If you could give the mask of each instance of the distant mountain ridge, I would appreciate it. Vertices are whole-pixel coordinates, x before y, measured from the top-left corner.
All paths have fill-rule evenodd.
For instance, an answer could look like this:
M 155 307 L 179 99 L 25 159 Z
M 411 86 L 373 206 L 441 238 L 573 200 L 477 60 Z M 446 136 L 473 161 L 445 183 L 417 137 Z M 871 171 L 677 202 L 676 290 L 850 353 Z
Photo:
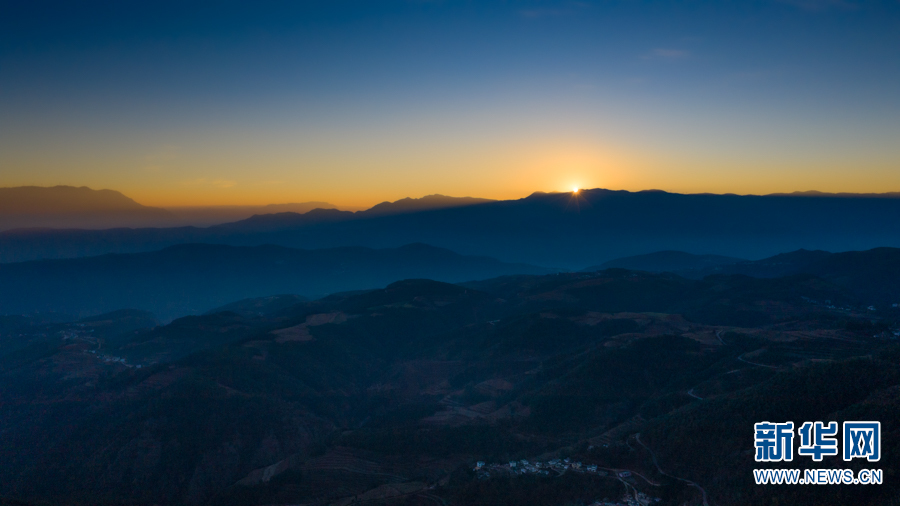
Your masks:
M 296 248 L 315 249 L 354 246 L 389 249 L 418 241 L 466 254 L 487 256 L 510 262 L 575 269 L 649 251 L 703 251 L 729 257 L 760 258 L 798 249 L 840 251 L 869 249 L 881 246 L 900 247 L 900 199 L 682 194 L 659 191 L 634 192 L 595 189 L 569 193 L 536 193 L 522 199 L 381 215 L 321 209 L 302 214 L 290 213 L 260 215 L 241 221 L 202 229 L 189 228 L 88 231 L 9 231 L 0 233 L 0 262 L 150 251 L 177 244 L 195 242 L 249 246 L 273 244 Z
M 467 197 L 451 197 L 438 194 L 435 194 L 416 199 L 409 197 L 392 202 L 382 202 L 364 211 L 360 211 L 359 214 L 370 216 L 397 214 L 405 212 L 410 212 L 468 206 L 487 203 L 496 201 L 490 199 Z
M 0 230 L 29 228 L 100 229 L 124 227 L 152 227 L 207 226 L 242 220 L 258 214 L 290 213 L 306 213 L 315 209 L 337 209 L 335 205 L 320 201 L 252 206 L 188 206 L 165 208 L 145 206 L 117 191 L 105 189 L 96 190 L 86 187 L 58 186 L 52 187 L 24 186 L 0 188 Z
M 402 279 L 426 278 L 449 282 L 459 282 L 515 274 L 546 274 L 552 270 L 529 265 L 504 263 L 490 258 L 459 255 L 451 251 L 422 244 L 412 244 L 393 249 L 376 249 L 353 247 L 313 250 L 303 250 L 270 245 L 250 247 L 204 244 L 185 244 L 147 253 L 105 255 L 78 259 L 35 261 L 0 265 L 0 314 L 22 314 L 38 312 L 54 312 L 85 316 L 126 308 L 150 311 L 162 319 L 202 313 L 216 307 L 243 299 L 281 294 L 296 294 L 314 298 L 341 291 L 378 288 Z
M 117 191 L 111 190 L 94 190 L 87 187 L 58 186 L 50 187 L 24 186 L 11 188 L 0 188 L 0 213 L 7 214 L 17 213 L 36 214 L 49 214 L 63 212 L 89 212 L 156 209 L 141 205 Z
M 194 226 L 203 227 L 234 223 L 233 229 L 247 228 L 265 221 L 261 216 L 282 215 L 271 218 L 271 222 L 261 225 L 265 230 L 289 221 L 292 215 L 303 215 L 320 210 L 338 210 L 338 206 L 322 201 L 262 205 L 210 206 L 186 206 L 163 208 L 144 206 L 119 192 L 111 190 L 95 190 L 85 187 L 58 186 L 54 187 L 22 187 L 0 188 L 0 230 L 39 228 L 70 229 L 90 229 Z M 434 194 L 418 198 L 406 198 L 391 202 L 386 201 L 367 209 L 338 211 L 347 219 L 389 215 L 466 206 L 491 202 L 494 200 L 469 197 L 456 197 Z M 302 222 L 314 216 L 296 219 Z
M 254 206 L 250 205 L 240 206 L 182 206 L 165 208 L 172 214 L 179 225 L 192 226 L 208 226 L 243 220 L 255 215 L 291 212 L 292 213 L 306 213 L 315 209 L 337 209 L 337 206 L 326 202 L 313 201 L 307 202 L 262 205 Z
M 382 202 L 368 209 L 354 212 L 339 210 L 335 208 L 316 208 L 304 213 L 289 211 L 258 214 L 236 222 L 218 225 L 214 226 L 218 231 L 269 232 L 286 230 L 324 223 L 346 221 L 369 218 L 461 207 L 496 202 L 492 200 L 468 197 L 452 197 L 436 194 L 417 199 L 411 198 L 406 198 L 391 202 Z
M 172 222 L 173 215 L 164 209 L 142 205 L 114 190 L 94 190 L 87 187 L 58 186 L 52 187 L 23 186 L 25 187 L 0 188 L 0 230 L 12 228 L 37 227 L 50 227 L 63 228 L 73 226 L 87 226 L 93 228 L 110 228 L 128 224 L 145 225 L 150 224 Z

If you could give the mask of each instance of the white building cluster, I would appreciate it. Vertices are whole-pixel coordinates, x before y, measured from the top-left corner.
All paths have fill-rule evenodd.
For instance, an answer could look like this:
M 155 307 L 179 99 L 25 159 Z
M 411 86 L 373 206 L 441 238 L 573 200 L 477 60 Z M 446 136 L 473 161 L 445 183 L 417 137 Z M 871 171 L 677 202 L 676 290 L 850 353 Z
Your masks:
M 487 464 L 482 461 L 477 462 L 473 470 L 479 478 L 487 478 L 494 474 L 512 474 L 521 475 L 532 474 L 544 476 L 560 475 L 568 471 L 595 474 L 599 476 L 607 476 L 609 472 L 599 469 L 597 465 L 586 465 L 579 461 L 573 461 L 567 459 L 556 459 L 545 462 L 524 460 L 513 461 L 503 464 Z

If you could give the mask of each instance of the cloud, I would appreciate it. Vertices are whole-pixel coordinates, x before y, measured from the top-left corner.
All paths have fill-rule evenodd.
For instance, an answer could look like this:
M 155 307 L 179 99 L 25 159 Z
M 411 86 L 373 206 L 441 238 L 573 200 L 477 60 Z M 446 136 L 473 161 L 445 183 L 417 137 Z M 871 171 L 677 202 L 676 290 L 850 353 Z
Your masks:
M 646 59 L 656 59 L 672 61 L 684 60 L 690 58 L 691 54 L 689 51 L 680 49 L 666 48 L 657 48 L 641 58 Z

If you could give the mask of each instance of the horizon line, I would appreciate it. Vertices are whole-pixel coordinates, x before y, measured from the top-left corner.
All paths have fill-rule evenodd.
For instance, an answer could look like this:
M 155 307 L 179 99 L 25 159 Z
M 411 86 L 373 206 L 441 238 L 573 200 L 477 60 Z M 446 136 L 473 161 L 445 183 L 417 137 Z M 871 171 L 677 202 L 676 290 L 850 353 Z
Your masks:
M 405 197 L 395 200 L 383 200 L 371 205 L 339 205 L 319 199 L 284 202 L 270 202 L 258 204 L 195 204 L 161 205 L 144 204 L 129 196 L 123 191 L 110 188 L 95 189 L 85 185 L 79 186 L 59 184 L 51 186 L 30 185 L 10 186 L 1 186 L 0 190 L 69 188 L 99 192 L 114 192 L 144 207 L 172 210 L 187 209 L 247 208 L 290 205 L 323 204 L 342 211 L 356 212 L 365 211 L 386 203 L 394 203 L 406 200 L 420 200 L 430 197 L 441 197 L 457 199 L 477 199 L 492 202 L 520 200 L 539 195 L 593 192 L 599 191 L 637 193 L 662 193 L 678 195 L 706 195 L 752 197 L 764 197 L 777 196 L 851 198 L 855 197 L 884 198 L 900 198 L 900 191 L 876 192 L 828 192 L 817 190 L 798 190 L 767 193 L 703 192 L 681 192 L 652 188 L 639 190 L 615 189 L 598 187 L 592 188 L 579 188 L 567 191 L 551 190 L 536 190 L 522 197 L 505 199 L 501 198 L 479 197 L 468 195 L 458 197 L 441 193 L 431 193 L 418 197 Z

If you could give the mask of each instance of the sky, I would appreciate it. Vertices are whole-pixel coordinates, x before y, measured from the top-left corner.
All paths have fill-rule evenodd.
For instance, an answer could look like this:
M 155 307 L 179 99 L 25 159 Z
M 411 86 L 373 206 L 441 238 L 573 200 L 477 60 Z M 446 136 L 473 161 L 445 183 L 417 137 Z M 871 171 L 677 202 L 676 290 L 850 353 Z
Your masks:
M 0 186 L 65 184 L 118 190 L 144 204 L 162 206 L 284 203 L 315 200 L 353 207 L 436 193 L 502 199 L 519 198 L 536 191 L 567 191 L 573 187 L 753 194 L 796 191 L 873 192 L 900 191 L 900 0 L 546 1 L 379 1 L 53 2 L 0 0 Z

